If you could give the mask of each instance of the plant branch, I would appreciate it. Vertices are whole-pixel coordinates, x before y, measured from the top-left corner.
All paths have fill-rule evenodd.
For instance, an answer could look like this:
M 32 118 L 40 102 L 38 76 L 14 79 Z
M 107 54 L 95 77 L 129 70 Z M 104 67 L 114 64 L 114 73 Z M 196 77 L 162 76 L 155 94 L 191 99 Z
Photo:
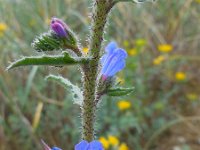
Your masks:
M 103 39 L 104 30 L 107 19 L 108 14 L 110 10 L 112 7 L 108 1 L 106 0 L 95 0 L 94 2 L 92 16 L 92 29 L 90 39 L 90 54 L 92 57 L 92 59 L 89 64 L 85 64 L 83 67 L 84 72 L 83 75 L 84 89 L 83 93 L 84 97 L 82 109 L 82 139 L 89 141 L 95 140 L 94 139 L 94 132 L 95 112 L 95 101 L 97 97 L 96 93 L 97 81 L 96 83 L 98 70 L 99 63 L 101 46 Z

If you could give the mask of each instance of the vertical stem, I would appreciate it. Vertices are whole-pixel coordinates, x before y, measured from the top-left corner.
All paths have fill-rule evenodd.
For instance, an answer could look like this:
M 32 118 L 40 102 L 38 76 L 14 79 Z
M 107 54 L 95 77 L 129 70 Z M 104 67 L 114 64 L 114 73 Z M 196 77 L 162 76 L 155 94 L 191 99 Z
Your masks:
M 95 109 L 96 89 L 97 85 L 96 84 L 97 75 L 99 59 L 100 59 L 100 54 L 101 44 L 103 40 L 103 35 L 108 13 L 109 13 L 110 8 L 108 4 L 107 0 L 95 0 L 94 3 L 93 11 L 92 16 L 92 28 L 90 40 L 90 54 L 92 58 L 91 62 L 83 67 L 84 73 L 83 79 L 84 85 L 84 99 L 82 109 L 82 139 L 89 141 L 95 140 L 94 139 L 94 131 L 95 113 Z

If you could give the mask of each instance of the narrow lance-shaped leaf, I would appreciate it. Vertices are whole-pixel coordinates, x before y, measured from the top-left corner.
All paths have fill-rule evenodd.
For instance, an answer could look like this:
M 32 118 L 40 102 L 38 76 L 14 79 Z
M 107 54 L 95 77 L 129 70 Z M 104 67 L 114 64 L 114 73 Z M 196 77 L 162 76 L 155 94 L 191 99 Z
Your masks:
M 7 68 L 7 70 L 9 70 L 13 68 L 23 66 L 36 65 L 53 66 L 61 66 L 75 64 L 83 64 L 88 62 L 89 60 L 89 58 L 81 57 L 71 57 L 67 52 L 63 52 L 62 55 L 47 55 L 39 56 L 25 57 L 14 62 L 10 64 Z
M 83 97 L 82 92 L 79 87 L 71 83 L 68 79 L 64 78 L 61 76 L 50 75 L 46 77 L 46 80 L 51 80 L 56 82 L 64 87 L 64 88 L 69 89 L 71 90 L 73 98 L 73 102 L 76 104 L 80 105 L 81 106 L 83 101 Z
M 106 94 L 109 96 L 124 96 L 130 94 L 132 91 L 133 93 L 134 88 L 123 88 L 119 87 L 117 88 L 112 88 L 107 90 Z

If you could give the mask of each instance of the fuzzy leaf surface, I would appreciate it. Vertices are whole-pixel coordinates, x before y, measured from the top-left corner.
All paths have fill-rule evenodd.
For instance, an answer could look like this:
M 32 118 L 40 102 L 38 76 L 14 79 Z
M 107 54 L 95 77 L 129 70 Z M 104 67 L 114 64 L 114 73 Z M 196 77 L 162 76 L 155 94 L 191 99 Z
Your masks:
M 89 58 L 72 57 L 66 52 L 65 52 L 61 54 L 63 55 L 47 55 L 39 56 L 25 57 L 14 62 L 10 64 L 7 68 L 7 70 L 9 70 L 16 67 L 25 66 L 41 65 L 48 66 L 62 66 L 76 64 L 83 64 L 88 62 L 89 60 Z
M 116 88 L 112 88 L 107 91 L 107 95 L 110 96 L 124 96 L 129 94 L 133 92 L 134 88 L 123 88 L 120 87 Z
M 64 78 L 61 76 L 50 75 L 46 77 L 46 80 L 54 81 L 63 86 L 65 89 L 70 90 L 73 97 L 73 101 L 74 103 L 80 105 L 81 107 L 83 100 L 83 95 L 81 89 L 77 86 L 71 83 L 68 79 Z
M 53 32 L 49 31 L 49 32 L 41 34 L 40 36 L 36 37 L 32 44 L 32 47 L 39 52 L 43 51 L 47 51 L 60 50 L 62 47 L 64 43 L 64 41 L 55 34 Z

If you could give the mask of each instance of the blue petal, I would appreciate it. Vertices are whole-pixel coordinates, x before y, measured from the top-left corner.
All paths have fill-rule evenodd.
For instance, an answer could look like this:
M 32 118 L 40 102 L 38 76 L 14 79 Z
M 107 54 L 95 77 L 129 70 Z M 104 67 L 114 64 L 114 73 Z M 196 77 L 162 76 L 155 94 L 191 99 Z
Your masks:
M 92 141 L 91 143 L 90 141 L 89 148 L 88 150 L 104 150 L 102 144 L 98 141 Z
M 100 61 L 102 65 L 103 65 L 109 55 L 108 54 L 104 54 L 101 58 Z
M 87 141 L 84 140 L 79 143 L 75 145 L 75 150 L 88 150 L 89 144 Z
M 107 71 L 107 67 L 108 68 L 110 63 L 112 59 L 112 56 L 108 56 L 102 65 L 102 67 L 101 74 L 105 74 L 105 72 Z
M 112 68 L 107 75 L 108 76 L 113 76 L 118 72 L 122 70 L 126 65 L 124 60 L 122 61 L 121 61 Z
M 116 52 L 120 54 L 118 55 L 121 55 L 122 58 L 127 58 L 128 54 L 127 53 L 124 49 L 120 48 L 116 49 Z
M 116 49 L 114 53 L 107 58 L 107 62 L 106 60 L 103 65 L 102 71 L 101 73 L 106 76 L 111 76 L 116 75 L 114 74 L 121 70 L 125 67 L 125 63 L 124 61 L 127 56 L 127 54 L 125 50 L 121 49 Z
M 54 147 L 50 150 L 63 150 L 57 147 Z
M 101 73 L 104 74 L 109 66 L 110 63 L 112 59 L 113 55 L 114 54 L 108 55 L 110 54 L 106 54 L 102 57 L 103 59 L 102 68 Z
M 105 47 L 105 51 L 108 53 L 111 53 L 118 47 L 116 42 L 113 41 L 111 42 Z

